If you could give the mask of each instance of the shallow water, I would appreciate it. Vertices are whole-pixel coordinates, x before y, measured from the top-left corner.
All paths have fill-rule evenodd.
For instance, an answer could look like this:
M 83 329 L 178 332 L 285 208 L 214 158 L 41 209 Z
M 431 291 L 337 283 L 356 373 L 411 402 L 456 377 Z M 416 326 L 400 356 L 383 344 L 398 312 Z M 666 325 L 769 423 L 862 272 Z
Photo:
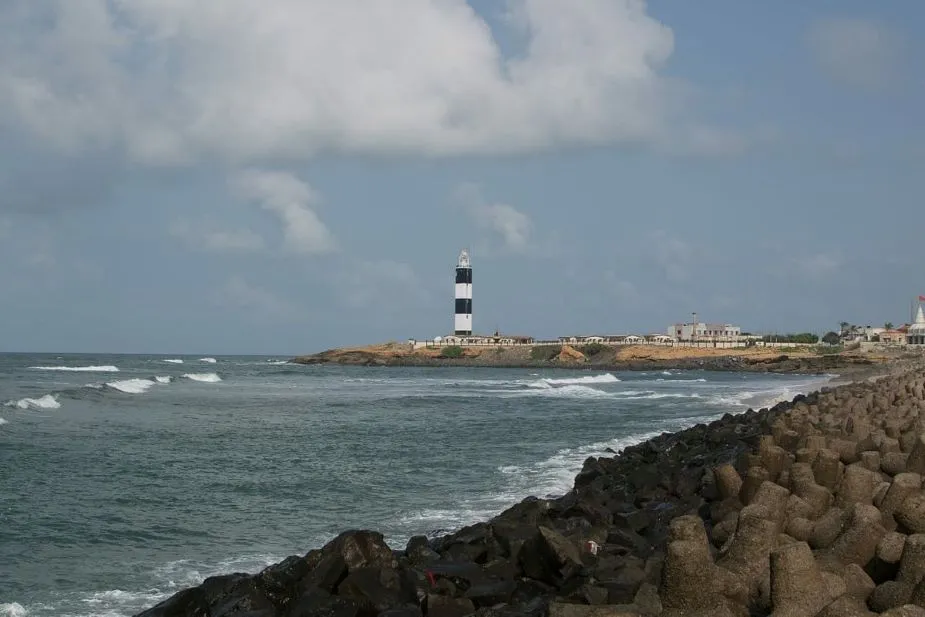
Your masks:
M 528 495 L 549 496 L 567 492 L 584 459 L 649 437 L 814 390 L 829 377 L 690 372 L 615 373 L 549 370 L 297 366 L 276 358 L 252 357 L 64 356 L 0 355 L 0 604 L 0 615 L 130 615 L 209 575 L 233 571 L 253 571 L 290 555 L 316 548 L 344 529 L 361 527 L 381 530 L 393 546 L 400 549 L 411 535 L 445 531 L 489 517 Z

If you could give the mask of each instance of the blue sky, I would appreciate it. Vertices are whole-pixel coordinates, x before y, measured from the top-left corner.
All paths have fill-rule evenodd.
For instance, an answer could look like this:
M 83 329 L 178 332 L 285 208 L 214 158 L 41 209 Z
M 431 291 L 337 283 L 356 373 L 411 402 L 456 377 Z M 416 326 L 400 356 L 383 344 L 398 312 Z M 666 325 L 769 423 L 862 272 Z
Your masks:
M 762 332 L 831 329 L 841 321 L 876 325 L 908 319 L 910 298 L 925 292 L 922 195 L 925 164 L 925 45 L 911 27 L 925 19 L 925 5 L 911 0 L 876 3 L 845 0 L 799 4 L 609 0 L 435 0 L 379 1 L 227 0 L 221 3 L 103 0 L 15 0 L 0 23 L 0 350 L 295 354 L 336 346 L 446 334 L 452 327 L 453 268 L 460 248 L 469 246 L 474 263 L 474 328 L 548 337 L 569 333 L 652 333 L 697 311 L 700 317 Z

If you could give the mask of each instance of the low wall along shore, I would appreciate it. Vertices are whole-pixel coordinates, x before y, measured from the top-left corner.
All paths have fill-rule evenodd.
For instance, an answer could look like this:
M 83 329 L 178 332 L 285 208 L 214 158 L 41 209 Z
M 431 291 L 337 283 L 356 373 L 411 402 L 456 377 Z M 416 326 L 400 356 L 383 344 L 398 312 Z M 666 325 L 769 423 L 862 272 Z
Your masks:
M 824 390 L 768 409 L 747 412 L 629 447 L 613 458 L 588 458 L 568 495 L 552 500 L 526 499 L 493 519 L 438 538 L 414 537 L 403 550 L 393 551 L 375 531 L 349 531 L 304 556 L 294 556 L 255 575 L 237 574 L 213 577 L 145 612 L 143 616 L 252 617 L 462 617 L 473 614 L 483 617 L 741 617 L 767 615 L 794 617 L 852 617 L 876 614 L 925 617 L 925 372 L 917 371 Z

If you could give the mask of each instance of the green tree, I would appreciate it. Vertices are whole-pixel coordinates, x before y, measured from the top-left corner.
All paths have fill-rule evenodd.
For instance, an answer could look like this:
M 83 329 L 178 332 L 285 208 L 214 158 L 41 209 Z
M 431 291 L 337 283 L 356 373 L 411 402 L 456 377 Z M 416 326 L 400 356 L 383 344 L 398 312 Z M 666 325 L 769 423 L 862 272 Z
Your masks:
M 441 351 L 440 357 L 445 358 L 449 358 L 453 359 L 462 357 L 464 352 L 463 348 L 460 346 L 448 346 Z
M 822 338 L 822 341 L 827 344 L 832 345 L 836 345 L 840 343 L 840 336 L 836 333 L 832 331 L 828 331 Z
M 884 328 L 888 330 L 892 330 L 894 328 L 894 324 L 891 322 L 887 321 L 884 325 Z

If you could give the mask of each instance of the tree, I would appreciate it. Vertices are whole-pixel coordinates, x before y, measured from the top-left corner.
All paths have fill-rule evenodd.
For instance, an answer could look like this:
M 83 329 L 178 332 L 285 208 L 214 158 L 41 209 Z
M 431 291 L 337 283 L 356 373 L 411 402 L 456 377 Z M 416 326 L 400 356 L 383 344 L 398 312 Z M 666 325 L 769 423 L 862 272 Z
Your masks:
M 884 328 L 888 330 L 892 330 L 894 328 L 894 324 L 891 322 L 887 321 L 884 325 Z
M 840 343 L 840 338 L 838 334 L 832 331 L 828 331 L 822 338 L 822 341 L 827 344 L 832 345 L 836 345 Z

